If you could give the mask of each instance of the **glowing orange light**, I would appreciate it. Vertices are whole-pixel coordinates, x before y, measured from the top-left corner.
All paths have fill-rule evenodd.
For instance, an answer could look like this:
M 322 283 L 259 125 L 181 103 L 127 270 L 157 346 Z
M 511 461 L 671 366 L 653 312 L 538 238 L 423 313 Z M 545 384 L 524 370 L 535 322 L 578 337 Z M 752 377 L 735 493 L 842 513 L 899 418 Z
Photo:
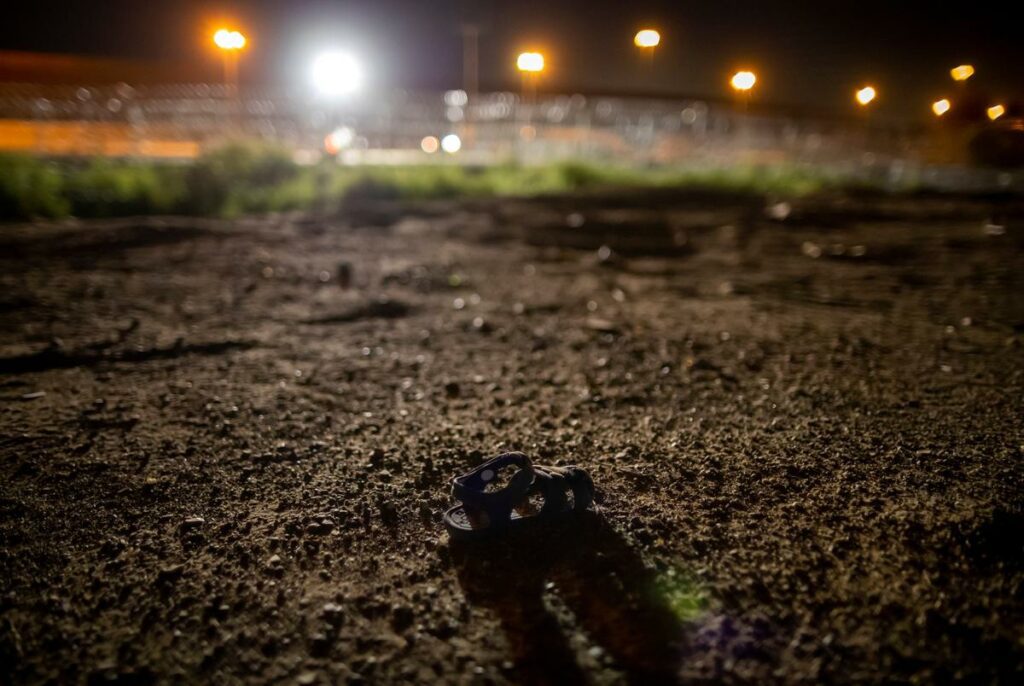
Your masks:
M 217 47 L 223 50 L 240 50 L 245 47 L 247 41 L 244 35 L 238 31 L 221 28 L 214 33 L 213 37 L 213 41 Z
M 950 73 L 953 79 L 957 81 L 966 81 L 974 75 L 975 71 L 974 67 L 969 64 L 963 64 L 951 69 Z
M 947 113 L 951 108 L 951 102 L 947 99 L 943 98 L 933 103 L 932 108 L 933 113 L 937 116 L 941 116 Z
M 520 71 L 537 73 L 543 71 L 545 64 L 545 60 L 543 54 L 536 52 L 524 52 L 519 55 L 517 59 L 517 67 Z
M 986 110 L 988 118 L 993 121 L 994 121 L 1004 115 L 1006 110 L 1002 104 L 998 104 L 990 107 Z
M 756 84 L 756 75 L 751 71 L 739 71 L 733 75 L 730 81 L 730 84 L 733 89 L 740 91 L 749 91 Z
M 860 105 L 865 106 L 877 98 L 877 90 L 871 86 L 866 86 L 855 91 L 855 98 Z
M 440 142 L 438 138 L 431 135 L 429 135 L 422 138 L 420 146 L 424 153 L 432 154 L 437 152 L 440 146 Z
M 637 47 L 644 48 L 654 48 L 660 44 L 660 34 L 657 30 L 651 29 L 643 29 L 636 33 L 634 39 L 634 43 Z

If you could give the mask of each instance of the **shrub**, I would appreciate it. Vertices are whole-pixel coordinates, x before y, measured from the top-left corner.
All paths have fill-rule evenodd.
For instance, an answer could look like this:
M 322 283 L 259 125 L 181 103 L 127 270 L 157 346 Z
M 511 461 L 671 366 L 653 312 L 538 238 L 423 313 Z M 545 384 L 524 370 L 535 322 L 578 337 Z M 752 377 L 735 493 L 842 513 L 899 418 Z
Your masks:
M 40 217 L 53 218 L 67 216 L 70 206 L 63 194 L 63 185 L 61 176 L 57 168 L 53 165 L 25 155 L 0 154 L 0 219 L 19 220 Z
M 252 143 L 233 143 L 202 155 L 189 169 L 186 178 L 187 211 L 199 214 L 232 214 L 242 211 L 266 210 L 267 194 L 275 187 L 293 179 L 299 174 L 299 168 L 286 150 L 268 145 Z

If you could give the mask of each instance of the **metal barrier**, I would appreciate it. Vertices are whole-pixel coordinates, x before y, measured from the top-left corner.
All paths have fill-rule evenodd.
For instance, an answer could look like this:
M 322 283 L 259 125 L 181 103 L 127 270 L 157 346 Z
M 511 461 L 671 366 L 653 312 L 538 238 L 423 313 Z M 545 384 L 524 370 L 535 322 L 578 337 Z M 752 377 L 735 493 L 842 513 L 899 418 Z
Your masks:
M 136 88 L 122 84 L 99 87 L 0 86 L 0 149 L 22 151 L 45 156 L 107 156 L 188 159 L 235 138 L 261 139 L 293 149 L 299 159 L 316 159 L 328 147 L 347 163 L 424 163 L 444 160 L 484 165 L 512 161 L 529 164 L 572 159 L 628 165 L 665 165 L 702 167 L 789 165 L 815 167 L 895 182 L 951 178 L 950 184 L 978 178 L 976 185 L 1019 186 L 1020 176 L 972 170 L 963 165 L 966 134 L 960 131 L 800 115 L 743 111 L 729 104 L 692 99 L 651 99 L 558 95 L 525 98 L 509 92 L 481 94 L 470 101 L 465 92 L 364 94 L 345 101 L 329 102 L 298 93 L 250 89 L 235 99 L 224 85 L 190 84 Z M 458 154 L 447 154 L 438 142 L 450 135 L 458 136 Z

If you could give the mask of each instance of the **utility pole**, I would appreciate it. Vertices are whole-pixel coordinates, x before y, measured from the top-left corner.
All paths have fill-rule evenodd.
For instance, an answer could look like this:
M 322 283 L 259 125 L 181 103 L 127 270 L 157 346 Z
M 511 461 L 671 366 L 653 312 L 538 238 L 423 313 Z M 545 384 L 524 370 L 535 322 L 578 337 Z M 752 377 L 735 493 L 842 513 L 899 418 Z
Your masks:
M 467 96 L 467 100 L 465 108 L 465 119 L 464 136 L 466 147 L 471 148 L 475 147 L 475 127 L 473 121 L 473 109 L 477 104 L 477 99 L 479 88 L 479 24 L 466 22 L 461 25 L 461 30 L 463 41 L 463 87 Z

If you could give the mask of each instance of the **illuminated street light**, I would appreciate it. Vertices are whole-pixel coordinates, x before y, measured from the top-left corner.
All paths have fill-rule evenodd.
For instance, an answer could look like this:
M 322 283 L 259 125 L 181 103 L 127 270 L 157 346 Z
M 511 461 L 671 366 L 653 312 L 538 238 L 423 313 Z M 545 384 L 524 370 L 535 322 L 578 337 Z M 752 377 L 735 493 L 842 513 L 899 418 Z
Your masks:
M 877 98 L 877 94 L 876 89 L 871 86 L 866 86 L 855 91 L 855 97 L 858 103 L 863 106 L 866 106 Z
M 445 152 L 451 154 L 457 153 L 461 149 L 462 145 L 460 137 L 455 134 L 448 134 L 441 139 L 441 149 Z
M 660 34 L 657 30 L 651 29 L 643 29 L 636 33 L 634 40 L 634 44 L 640 48 L 648 48 L 652 49 L 660 44 Z
M 517 67 L 520 72 L 537 73 L 543 71 L 545 64 L 544 55 L 538 52 L 524 52 L 519 55 L 517 59 Z
M 937 101 L 932 104 L 932 110 L 935 115 L 940 117 L 947 113 L 951 108 L 951 102 L 947 99 L 944 98 Z
M 213 33 L 213 41 L 216 47 L 222 51 L 223 58 L 224 78 L 225 87 L 230 97 L 236 97 L 238 93 L 238 56 L 240 52 L 246 45 L 247 39 L 240 31 L 222 28 Z
M 974 67 L 969 64 L 963 64 L 951 69 L 950 74 L 955 81 L 962 82 L 966 81 L 974 75 L 975 71 Z
M 235 51 L 240 50 L 245 47 L 247 41 L 244 35 L 238 31 L 222 28 L 215 32 L 213 38 L 214 44 L 219 48 L 226 51 Z
M 1002 104 L 998 104 L 987 108 L 987 115 L 990 120 L 994 121 L 1004 115 L 1006 110 Z
M 752 89 L 756 82 L 756 75 L 751 71 L 737 71 L 732 77 L 730 81 L 731 87 L 737 91 L 746 92 Z
M 518 55 L 516 65 L 522 76 L 522 99 L 532 101 L 535 95 L 537 82 L 541 73 L 545 67 L 545 60 L 543 54 L 539 52 L 524 52 Z
M 350 55 L 346 53 L 333 51 L 322 54 L 315 59 L 312 66 L 312 82 L 314 86 L 322 95 L 333 98 L 349 94 L 359 89 L 362 83 L 363 77 L 362 70 L 358 62 Z

